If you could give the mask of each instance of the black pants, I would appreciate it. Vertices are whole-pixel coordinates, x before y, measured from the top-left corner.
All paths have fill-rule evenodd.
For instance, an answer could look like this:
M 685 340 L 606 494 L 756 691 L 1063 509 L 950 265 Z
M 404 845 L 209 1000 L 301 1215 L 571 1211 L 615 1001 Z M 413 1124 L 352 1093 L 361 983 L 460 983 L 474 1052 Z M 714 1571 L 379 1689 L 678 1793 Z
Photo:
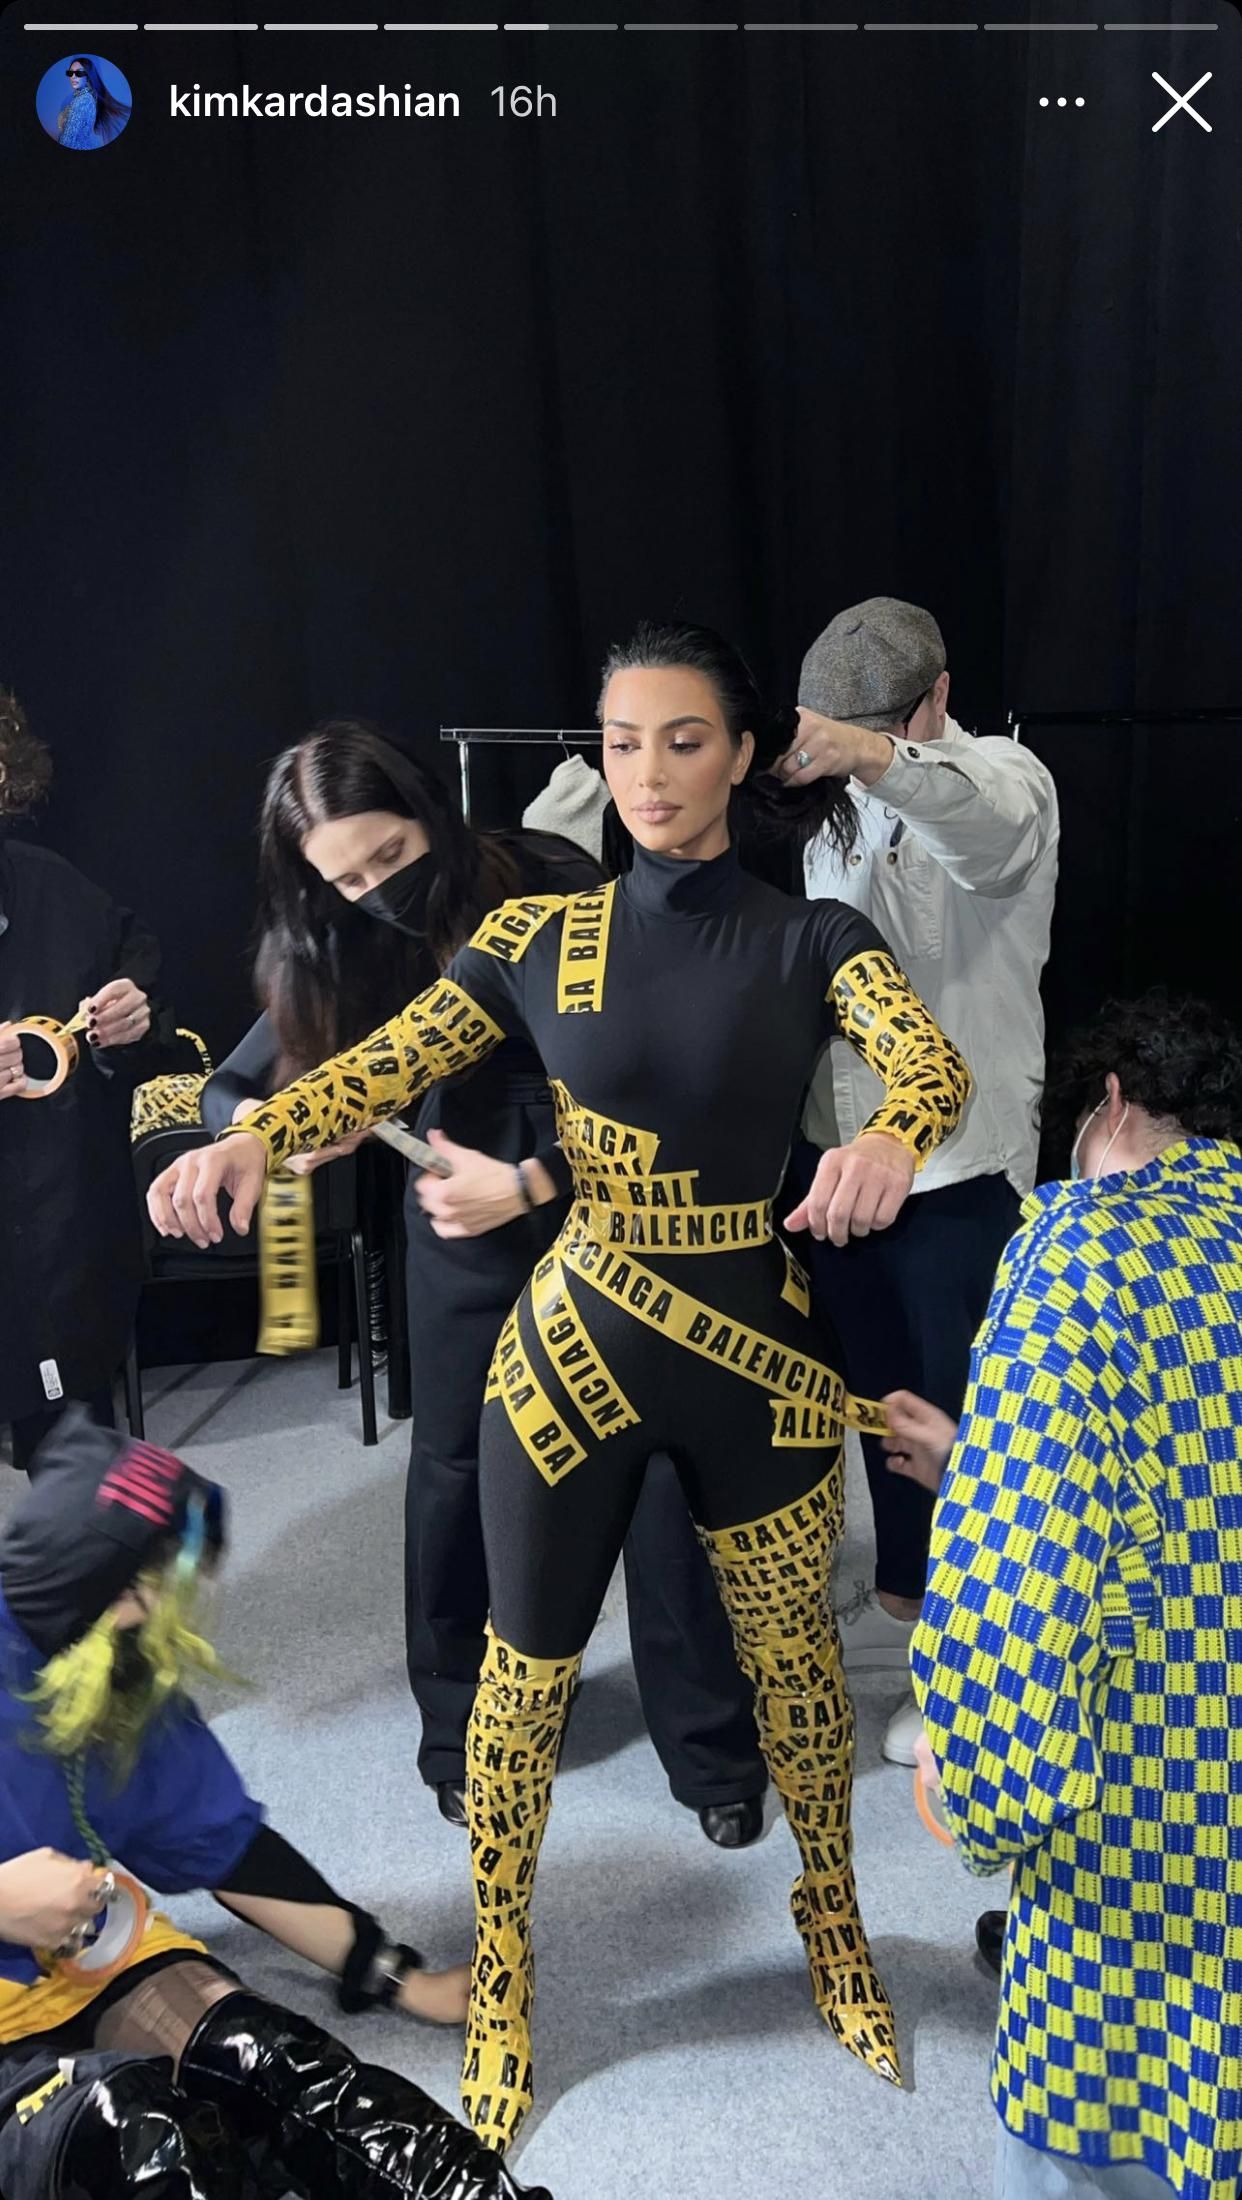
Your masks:
M 61 1400 L 11 1423 L 12 1463 L 17 1470 L 28 1472 L 32 1458 L 38 1447 L 59 1421 L 65 1409 L 65 1402 Z M 116 1425 L 112 1386 L 108 1386 L 83 1401 L 94 1420 L 105 1428 Z
M 632 1413 L 628 1420 L 612 1415 L 572 1456 L 559 1436 L 543 1451 L 539 1428 L 562 1426 L 577 1441 L 579 1419 L 558 1414 L 562 1384 L 535 1316 L 535 1305 L 558 1287 L 541 1266 L 521 1302 L 513 1345 L 500 1344 L 497 1391 L 485 1407 L 482 1431 L 482 1515 L 489 1562 L 493 1628 L 517 1653 L 543 1660 L 569 1659 L 585 1648 L 634 1514 L 645 1496 L 652 1445 L 672 1457 L 692 1516 L 709 1535 L 763 1521 L 840 1476 L 840 1424 L 827 1408 L 824 1368 L 811 1356 L 815 1339 L 803 1311 L 780 1291 L 786 1273 L 782 1248 L 771 1243 L 743 1253 L 648 1264 L 589 1241 L 561 1248 L 561 1285 L 596 1364 Z M 679 1323 L 692 1326 L 699 1345 L 691 1350 L 679 1338 Z M 763 1369 L 776 1368 L 781 1391 L 768 1386 Z M 509 1410 L 532 1401 L 524 1419 Z
M 991 1175 L 912 1195 L 892 1227 L 839 1249 L 804 1232 L 795 1242 L 799 1257 L 810 1265 L 814 1311 L 839 1340 L 847 1380 L 853 1392 L 876 1400 L 897 1388 L 913 1390 L 955 1417 L 960 1413 L 968 1378 L 971 1348 L 989 1300 L 999 1257 L 1020 1219 L 1020 1201 L 1005 1176 Z M 918 1598 L 924 1593 L 933 1499 L 930 1493 L 889 1471 L 878 1439 L 862 1439 L 875 1522 L 877 1588 L 897 1597 Z M 791 1163 L 791 1207 L 806 1194 L 820 1157 L 818 1149 L 801 1140 Z
M 413 1395 L 413 1435 L 406 1501 L 406 1632 L 408 1677 L 422 1716 L 419 1770 L 428 1784 L 464 1781 L 466 1730 L 483 1655 L 489 1593 L 479 1501 L 479 1428 L 485 1379 L 502 1323 L 565 1217 L 559 1201 L 482 1239 L 437 1240 L 414 1201 L 407 1201 L 408 1285 Z M 675 1799 L 695 1811 L 762 1793 L 767 1781 L 753 1718 L 751 1686 L 739 1670 L 730 1631 L 672 1462 L 664 1454 L 651 1459 L 624 1552 L 631 1649 L 646 1722 Z

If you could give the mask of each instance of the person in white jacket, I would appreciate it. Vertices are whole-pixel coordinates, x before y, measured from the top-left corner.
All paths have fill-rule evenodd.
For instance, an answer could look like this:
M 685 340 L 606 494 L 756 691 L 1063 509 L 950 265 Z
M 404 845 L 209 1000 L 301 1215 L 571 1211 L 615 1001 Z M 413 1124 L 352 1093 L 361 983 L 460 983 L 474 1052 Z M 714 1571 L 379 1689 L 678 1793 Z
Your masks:
M 948 714 L 949 676 L 940 628 L 926 609 L 881 596 L 839 612 L 807 654 L 799 683 L 799 737 L 778 768 L 795 783 L 827 775 L 847 778 L 860 811 L 861 833 L 848 859 L 817 843 L 806 852 L 806 892 L 844 900 L 873 919 L 939 1023 L 970 1064 L 975 1085 L 961 1124 L 922 1171 L 896 1227 L 840 1248 L 814 1241 L 809 1252 L 816 1303 L 838 1336 L 851 1388 L 870 1397 L 911 1389 L 956 1418 L 965 1392 L 973 1337 L 989 1300 L 996 1264 L 1035 1179 L 1044 1059 L 1040 977 L 1047 957 L 1057 869 L 1058 807 L 1052 776 L 1032 754 L 1008 738 L 974 739 Z M 930 1494 L 888 1472 L 879 1441 L 864 1442 L 876 1531 L 876 1581 L 858 1583 L 838 1607 L 846 1666 L 908 1668 L 909 1646 L 924 1591 L 932 1505 Z M 821 1149 L 852 1139 L 874 1108 L 878 1085 L 849 1049 L 833 1045 L 817 1069 L 791 1171 L 793 1194 L 801 1199 Z M 913 1764 L 919 1721 L 911 1695 L 888 1725 L 883 1750 L 893 1762 Z

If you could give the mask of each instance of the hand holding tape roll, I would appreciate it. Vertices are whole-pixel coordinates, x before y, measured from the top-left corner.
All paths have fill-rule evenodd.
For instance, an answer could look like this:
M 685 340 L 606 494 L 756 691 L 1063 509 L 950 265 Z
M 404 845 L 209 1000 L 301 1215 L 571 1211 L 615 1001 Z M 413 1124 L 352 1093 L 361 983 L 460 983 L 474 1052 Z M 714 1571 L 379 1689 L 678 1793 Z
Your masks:
M 79 1063 L 78 1035 L 86 1028 L 87 1017 L 85 1007 L 66 1023 L 42 1016 L 22 1017 L 0 1026 L 0 1096 L 32 1100 L 43 1099 L 60 1090 Z
M 87 1030 L 92 1046 L 117 1047 L 137 1043 L 151 1026 L 148 998 L 128 979 L 112 980 L 101 992 L 83 999 L 75 1016 L 64 1022 L 40 1015 L 22 1016 L 0 1025 L 0 1098 L 45 1099 L 60 1090 L 79 1065 L 79 1035 Z
M 75 1928 L 50 1956 L 57 1969 L 71 1977 L 101 1986 L 130 1964 L 149 1926 L 149 1904 L 144 1890 L 132 1876 L 111 1863 L 101 1873 L 98 1884 L 99 1912 L 89 1921 Z

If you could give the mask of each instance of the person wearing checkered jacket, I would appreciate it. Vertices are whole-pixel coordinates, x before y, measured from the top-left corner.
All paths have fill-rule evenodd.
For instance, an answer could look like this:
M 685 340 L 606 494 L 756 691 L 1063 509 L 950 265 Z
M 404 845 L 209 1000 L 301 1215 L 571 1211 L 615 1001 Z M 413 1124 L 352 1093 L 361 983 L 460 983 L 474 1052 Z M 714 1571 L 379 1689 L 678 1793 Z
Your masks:
M 1075 1095 L 1074 1179 L 1039 1188 L 1006 1252 L 973 1356 L 970 1388 L 937 1501 L 927 1601 L 911 1647 L 914 1680 L 950 1826 L 965 1864 L 980 1875 L 1013 1865 L 991 2086 L 1000 2118 L 997 2200 L 1117 2199 L 1236 2200 L 1242 2171 L 1242 1151 L 1242 1042 L 1216 1010 L 1156 995 L 1110 1008 L 1074 1048 L 1059 1085 Z M 953 1428 L 917 1399 L 891 1400 L 893 1463 L 920 1480 L 943 1461 Z

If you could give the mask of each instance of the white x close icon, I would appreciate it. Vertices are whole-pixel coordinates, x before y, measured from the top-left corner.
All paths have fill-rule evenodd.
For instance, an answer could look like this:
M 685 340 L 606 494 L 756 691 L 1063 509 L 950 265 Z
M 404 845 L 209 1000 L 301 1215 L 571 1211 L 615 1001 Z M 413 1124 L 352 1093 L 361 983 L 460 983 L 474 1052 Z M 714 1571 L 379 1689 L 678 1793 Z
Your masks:
M 1213 72 L 1208 71 L 1185 94 L 1181 94 L 1157 72 L 1152 72 L 1153 79 L 1176 103 L 1164 113 L 1152 127 L 1153 133 L 1161 129 L 1180 109 L 1210 134 L 1213 127 L 1190 104 L 1191 99 L 1210 81 Z

